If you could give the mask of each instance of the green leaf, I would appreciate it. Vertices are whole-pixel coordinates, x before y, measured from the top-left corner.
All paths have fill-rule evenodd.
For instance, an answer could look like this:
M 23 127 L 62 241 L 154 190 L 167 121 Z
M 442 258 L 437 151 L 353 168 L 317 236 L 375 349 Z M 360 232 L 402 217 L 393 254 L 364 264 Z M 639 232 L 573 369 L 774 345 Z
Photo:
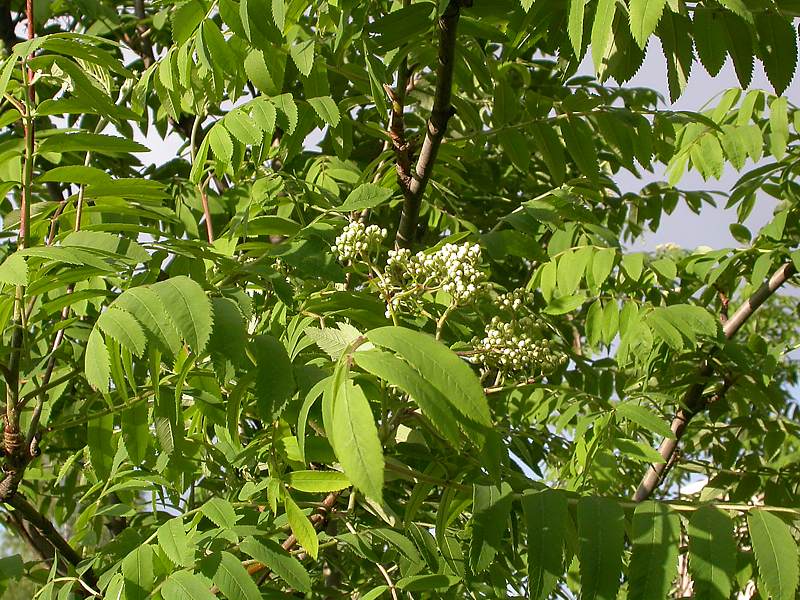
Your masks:
M 621 453 L 638 462 L 649 464 L 659 464 L 665 462 L 659 452 L 648 445 L 644 443 L 631 440 L 619 437 L 616 437 L 613 444 Z
M 104 232 L 83 230 L 70 233 L 61 240 L 62 246 L 88 249 L 126 259 L 134 264 L 150 262 L 151 257 L 145 249 L 136 242 L 128 238 Z
M 171 20 L 173 37 L 174 41 L 178 44 L 182 44 L 187 41 L 201 23 L 206 13 L 206 9 L 203 3 L 198 0 L 189 0 L 189 1 L 179 5 L 172 14 Z
M 358 186 L 352 191 L 341 205 L 335 209 L 341 212 L 360 211 L 369 208 L 373 208 L 387 201 L 393 194 L 392 190 L 370 183 L 366 183 Z
M 426 575 L 417 575 L 404 577 L 397 581 L 396 586 L 401 589 L 407 592 L 421 592 L 431 590 L 445 590 L 450 588 L 461 580 L 459 576 L 444 574 L 430 574 Z
M 183 518 L 179 516 L 169 520 L 159 527 L 157 531 L 157 537 L 159 545 L 170 560 L 177 566 L 189 567 L 194 564 L 194 559 L 195 545 L 189 539 L 185 532 Z
M 583 497 L 578 502 L 577 510 L 579 542 L 580 578 L 583 600 L 615 600 L 619 588 L 624 544 L 624 513 L 618 504 L 610 499 L 594 497 Z
M 0 265 L 0 283 L 4 283 L 12 285 L 19 285 L 24 286 L 28 284 L 28 267 L 23 255 L 16 253 L 12 253 Z
M 210 146 L 216 158 L 225 163 L 230 163 L 233 155 L 233 144 L 229 134 L 221 121 L 216 123 L 209 131 L 207 135 L 209 140 Z
M 119 197 L 145 204 L 160 204 L 169 197 L 161 183 L 157 181 L 133 178 L 122 178 L 97 182 L 88 186 L 85 192 L 87 196 L 92 198 Z
M 123 347 L 135 355 L 141 357 L 144 351 L 147 341 L 143 330 L 140 324 L 131 314 L 120 308 L 110 308 L 101 314 L 97 321 L 97 326 L 108 336 L 114 339 Z
M 753 18 L 752 14 L 746 5 L 745 0 L 719 0 L 720 4 L 746 21 L 748 22 L 752 22 Z
M 149 152 L 149 148 L 135 141 L 116 136 L 79 132 L 81 133 L 62 133 L 49 136 L 43 139 L 38 148 L 38 152 L 83 152 L 90 151 L 94 153 L 114 155 L 135 152 Z
M 751 82 L 754 65 L 754 56 L 751 31 L 747 24 L 738 16 L 728 13 L 722 13 L 721 18 L 725 28 L 728 52 L 732 58 L 737 77 L 742 88 L 747 88 Z
M 759 41 L 759 54 L 770 82 L 778 95 L 783 94 L 796 72 L 798 54 L 797 43 L 797 30 L 791 20 L 775 12 L 765 10 L 756 12 L 755 23 Z
M 644 49 L 650 36 L 652 35 L 658 25 L 665 8 L 666 0 L 631 0 L 629 8 L 630 22 L 630 29 L 633 37 L 640 48 Z
M 212 305 L 201 286 L 187 276 L 177 276 L 155 284 L 150 287 L 160 298 L 164 306 L 168 307 L 169 313 L 178 332 L 194 352 L 199 354 L 204 350 L 212 332 L 213 320 Z
M 268 101 L 258 99 L 251 104 L 251 116 L 256 123 L 267 136 L 271 138 L 274 132 L 277 118 L 277 112 L 275 106 Z
M 10 579 L 17 580 L 24 574 L 25 565 L 21 555 L 17 554 L 13 554 L 0 558 L 0 581 L 6 582 Z
M 473 485 L 472 521 L 472 536 L 470 541 L 469 558 L 469 563 L 472 573 L 478 574 L 488 569 L 497 554 L 504 546 L 504 538 L 513 498 L 511 487 L 504 481 L 500 487 L 495 486 Z
M 770 105 L 770 115 L 769 119 L 770 127 L 770 134 L 769 136 L 771 153 L 776 160 L 780 160 L 785 153 L 789 137 L 787 99 L 784 97 L 776 97 Z
M 168 314 L 166 306 L 158 294 L 148 287 L 141 286 L 128 289 L 115 300 L 114 305 L 120 307 L 134 316 L 144 328 L 150 339 L 155 341 L 174 356 L 178 353 L 181 347 L 180 337 L 171 318 Z
M 357 329 L 347 323 L 339 322 L 336 328 L 328 327 L 321 329 L 313 327 L 306 327 L 305 334 L 312 339 L 317 346 L 326 353 L 334 360 L 338 360 L 342 354 L 361 334 Z
M 338 471 L 318 471 L 303 470 L 299 471 L 293 471 L 288 474 L 286 481 L 287 485 L 291 488 L 303 492 L 316 493 L 338 491 L 349 487 L 351 484 L 345 474 Z
M 631 402 L 619 403 L 615 408 L 615 412 L 619 416 L 635 423 L 647 431 L 653 432 L 662 437 L 667 438 L 674 439 L 675 436 L 667 422 L 645 407 Z
M 679 351 L 683 349 L 684 345 L 684 341 L 680 330 L 670 320 L 663 311 L 654 310 L 654 311 L 646 315 L 647 322 L 655 333 L 668 345 L 674 350 Z
M 252 537 L 247 537 L 240 544 L 240 549 L 254 559 L 265 565 L 273 572 L 283 579 L 289 586 L 302 593 L 311 593 L 312 583 L 309 575 L 301 563 L 275 542 L 271 540 L 257 540 Z
M 216 570 L 211 578 L 214 583 L 229 600 L 261 600 L 261 593 L 246 569 L 234 555 L 223 551 L 218 556 L 219 562 L 215 564 Z M 217 556 L 212 556 L 213 560 L 217 560 Z
M 104 340 L 99 330 L 95 327 L 91 332 L 88 339 L 84 359 L 85 376 L 88 383 L 95 389 L 102 392 L 106 392 L 108 388 L 110 376 L 110 361 L 108 351 Z
M 551 125 L 542 123 L 533 123 L 530 128 L 530 138 L 538 148 L 539 154 L 544 162 L 550 174 L 555 185 L 560 185 L 564 182 L 566 175 L 566 162 L 564 153 L 564 149 L 558 136 Z
M 286 123 L 283 125 L 289 135 L 293 134 L 298 124 L 298 111 L 297 106 L 291 94 L 285 93 L 271 98 L 271 101 L 274 105 L 286 119 Z
M 552 299 L 548 304 L 544 312 L 551 315 L 562 315 L 573 311 L 580 307 L 586 301 L 586 297 L 582 294 L 566 296 L 564 296 Z
M 734 523 L 726 512 L 711 506 L 704 506 L 694 512 L 689 521 L 688 529 L 689 543 L 689 570 L 694 582 L 694 593 L 696 597 L 711 600 L 727 600 L 731 595 L 732 583 L 736 570 L 737 543 L 734 537 Z
M 693 47 L 691 37 L 691 22 L 687 16 L 666 11 L 658 28 L 658 33 L 667 62 L 668 85 L 670 92 L 670 97 L 673 102 L 680 96 L 687 85 L 694 59 Z
M 678 514 L 662 503 L 647 501 L 638 505 L 634 513 L 632 524 L 632 536 L 633 548 L 629 570 L 628 599 L 633 600 L 661 600 L 667 597 L 677 569 L 678 551 L 680 540 L 680 522 Z
M 422 377 L 442 393 L 456 410 L 478 425 L 490 427 L 492 422 L 488 404 L 481 384 L 470 367 L 461 359 L 445 346 L 427 334 L 399 327 L 384 327 L 367 332 L 367 337 L 373 344 L 392 350 L 417 370 Z
M 296 388 L 291 361 L 283 344 L 273 337 L 268 335 L 261 335 L 253 339 L 252 350 L 256 365 L 255 393 L 260 417 L 264 422 L 270 422 L 280 415 L 286 403 L 292 396 Z
M 313 38 L 305 41 L 292 45 L 290 49 L 290 54 L 294 62 L 301 74 L 307 77 L 310 75 L 314 63 L 315 43 Z
M 285 4 L 285 0 L 271 0 L 271 11 L 273 20 L 275 24 L 279 30 L 283 31 L 285 24 L 285 15 L 286 11 Z
M 110 474 L 113 460 L 116 450 L 113 444 L 113 431 L 114 419 L 113 415 L 105 415 L 91 420 L 87 423 L 87 443 L 92 466 L 100 479 L 105 478 Z
M 196 185 L 200 183 L 206 171 L 206 162 L 208 158 L 208 153 L 210 146 L 210 141 L 209 136 L 205 136 L 196 153 L 190 172 L 189 178 L 192 183 Z
M 317 114 L 325 123 L 334 128 L 338 126 L 341 117 L 337 106 L 333 99 L 329 96 L 320 96 L 322 97 L 311 98 L 307 100 Z
M 576 250 L 568 250 L 558 260 L 557 282 L 558 290 L 562 296 L 568 296 L 574 293 L 583 277 L 589 262 L 592 256 L 592 249 L 588 247 L 584 247 Z
M 595 288 L 599 289 L 610 275 L 616 259 L 616 250 L 613 248 L 604 248 L 594 253 L 592 260 L 592 278 Z
M 556 490 L 546 490 L 536 493 L 527 493 L 521 498 L 526 521 L 527 534 L 529 599 L 534 600 L 542 600 L 550 596 L 563 573 L 565 535 L 568 516 L 567 499 L 563 492 Z
M 150 442 L 151 436 L 149 425 L 149 408 L 146 402 L 139 402 L 121 412 L 121 426 L 123 441 L 131 462 L 135 464 L 140 464 L 144 462 L 147 457 L 147 453 Z
M 638 281 L 641 276 L 643 269 L 643 262 L 644 256 L 640 253 L 636 253 L 632 254 L 627 254 L 622 256 L 622 267 L 627 275 L 633 281 Z
M 234 508 L 228 501 L 221 498 L 212 498 L 201 507 L 202 514 L 219 527 L 227 529 L 231 529 L 236 525 L 237 517 Z
M 228 46 L 226 41 L 219 28 L 212 19 L 205 19 L 202 24 L 202 39 L 215 66 L 221 68 L 227 72 L 235 72 L 239 67 L 236 63 L 236 58 Z
M 382 448 L 375 422 L 368 400 L 359 386 L 354 385 L 351 380 L 345 379 L 336 390 L 332 410 L 333 430 L 328 433 L 331 444 L 349 480 L 368 497 L 380 503 L 382 499 L 382 491 L 384 479 L 384 461 Z
M 432 425 L 455 447 L 460 447 L 460 440 L 458 422 L 455 413 L 446 395 L 427 381 L 414 367 L 403 360 L 389 353 L 378 350 L 356 351 L 353 356 L 356 363 L 360 367 L 407 393 L 410 397 L 420 408 L 424 416 L 430 420 Z
M 284 497 L 284 502 L 287 518 L 292 531 L 295 536 L 302 547 L 312 558 L 317 559 L 318 553 L 319 541 L 315 530 L 310 521 L 287 492 Z
M 583 32 L 585 5 L 585 0 L 570 0 L 569 8 L 568 25 L 567 29 L 570 41 L 576 57 L 579 61 L 582 57 L 583 43 Z
M 198 575 L 188 571 L 178 571 L 171 574 L 165 581 L 161 591 L 162 598 L 168 598 L 171 600 L 216 600 L 217 597 L 211 594 L 209 587 Z
M 362 600 L 375 600 L 381 596 L 390 589 L 387 585 L 382 585 L 372 589 L 359 599 Z
M 240 109 L 228 113 L 222 121 L 223 125 L 234 138 L 244 145 L 253 145 L 260 144 L 262 140 L 262 134 L 261 129 L 253 118 Z
M 433 25 L 436 12 L 436 5 L 430 2 L 417 2 L 388 14 L 372 22 L 365 28 L 366 32 L 377 35 L 371 39 L 382 51 L 391 50 L 409 42 L 412 38 L 430 29 Z
M 515 129 L 501 129 L 498 133 L 498 140 L 503 150 L 512 162 L 515 167 L 524 173 L 528 172 L 531 158 L 531 151 L 524 134 Z
M 600 74 L 606 61 L 613 42 L 613 24 L 616 11 L 616 0 L 599 0 L 596 10 L 591 33 L 591 46 L 593 63 L 597 74 Z
M 155 579 L 153 567 L 153 553 L 151 545 L 143 545 L 128 554 L 122 562 L 122 571 L 124 579 L 125 600 L 144 600 L 150 596 L 149 592 L 152 590 Z
M 699 59 L 708 73 L 713 76 L 717 75 L 724 65 L 727 55 L 727 42 L 726 31 L 718 12 L 713 10 L 698 10 L 693 12 L 692 35 Z
M 48 170 L 37 178 L 37 182 L 47 182 L 72 183 L 88 185 L 111 181 L 111 177 L 104 171 L 95 167 L 80 165 L 71 165 L 69 166 L 61 166 Z
M 6 93 L 13 71 L 17 64 L 17 56 L 11 55 L 6 58 L 3 62 L 2 68 L 0 71 L 0 96 Z
M 748 512 L 748 527 L 760 578 L 766 589 L 761 591 L 765 597 L 771 596 L 773 600 L 793 600 L 798 584 L 798 548 L 788 524 L 768 511 L 758 509 Z

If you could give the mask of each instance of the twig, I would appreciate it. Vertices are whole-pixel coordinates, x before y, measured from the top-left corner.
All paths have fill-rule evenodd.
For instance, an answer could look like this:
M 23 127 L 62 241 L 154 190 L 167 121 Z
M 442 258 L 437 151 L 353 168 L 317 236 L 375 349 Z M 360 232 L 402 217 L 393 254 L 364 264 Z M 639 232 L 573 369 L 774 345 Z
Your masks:
M 688 389 L 670 426 L 675 438 L 663 439 L 658 451 L 665 462 L 650 465 L 634 496 L 634 501 L 640 502 L 649 498 L 662 480 L 667 467 L 671 462 L 671 458 L 685 432 L 687 425 L 695 415 L 704 410 L 709 401 L 703 394 L 706 381 L 714 371 L 708 362 L 700 370 L 700 380 Z M 797 273 L 793 263 L 785 263 L 724 323 L 723 332 L 726 339 L 731 339 L 763 303 L 770 297 L 789 279 Z
M 320 531 L 324 526 L 328 519 L 330 512 L 337 500 L 340 492 L 331 492 L 322 502 L 315 513 L 308 517 L 316 531 Z M 262 582 L 269 573 L 269 567 L 262 563 L 255 562 L 245 565 L 247 571 L 250 576 L 266 570 L 266 574 L 262 578 Z M 282 543 L 282 548 L 288 552 L 292 550 L 298 541 L 294 534 L 290 534 L 288 538 Z M 217 586 L 213 586 L 210 590 L 213 595 L 219 594 L 219 590 Z
M 396 234 L 395 242 L 398 246 L 409 247 L 413 244 L 417 227 L 422 198 L 432 174 L 433 167 L 450 118 L 453 113 L 451 102 L 457 27 L 461 6 L 470 6 L 473 0 L 451 0 L 438 22 L 440 32 L 439 39 L 438 64 L 436 75 L 436 86 L 432 111 L 428 121 L 425 139 L 416 164 L 415 171 L 408 185 L 403 204 L 400 222 Z

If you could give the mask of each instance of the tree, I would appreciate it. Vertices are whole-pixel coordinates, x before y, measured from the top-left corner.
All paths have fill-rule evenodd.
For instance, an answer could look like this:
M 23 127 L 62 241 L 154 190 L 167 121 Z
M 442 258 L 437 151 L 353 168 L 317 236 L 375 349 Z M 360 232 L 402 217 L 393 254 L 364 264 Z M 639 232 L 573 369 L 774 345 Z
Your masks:
M 207 0 L 148 4 L 66 0 L 0 6 L 0 30 L 8 53 L 0 68 L 4 244 L 0 244 L 0 367 L 5 395 L 2 513 L 8 526 L 37 557 L 2 559 L 4 578 L 34 581 L 40 597 L 173 598 L 583 597 L 598 598 L 731 597 L 736 591 L 784 600 L 796 596 L 799 433 L 792 393 L 798 381 L 796 299 L 776 293 L 800 267 L 797 166 L 800 113 L 783 96 L 797 64 L 796 3 L 789 0 L 492 0 L 399 1 Z M 739 211 L 730 228 L 742 248 L 627 252 L 624 248 L 683 201 L 698 212 L 716 196 L 677 187 L 687 168 L 717 178 L 728 165 L 746 172 L 721 200 Z M 715 74 L 730 57 L 742 87 L 725 92 L 706 112 L 671 112 L 654 91 L 621 86 L 637 72 L 653 35 L 662 42 L 671 97 L 679 97 L 693 67 Z M 141 164 L 138 133 L 181 136 L 181 151 L 164 164 Z M 667 165 L 670 179 L 623 195 L 613 179 L 623 169 L 637 175 Z M 781 202 L 769 225 L 754 233 L 741 224 L 764 193 Z M 747 90 L 756 57 L 762 62 L 775 91 Z M 699 472 L 710 480 L 699 494 L 679 493 Z M 597 77 L 576 75 L 587 52 Z

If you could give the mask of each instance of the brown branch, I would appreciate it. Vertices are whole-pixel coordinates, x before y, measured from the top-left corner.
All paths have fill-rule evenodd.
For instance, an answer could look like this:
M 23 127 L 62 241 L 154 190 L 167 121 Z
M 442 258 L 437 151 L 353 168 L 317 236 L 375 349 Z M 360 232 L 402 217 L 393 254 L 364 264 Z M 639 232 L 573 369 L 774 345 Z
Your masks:
M 404 114 L 406 97 L 408 92 L 409 83 L 412 72 L 408 63 L 407 54 L 401 61 L 397 74 L 397 83 L 395 91 L 385 83 L 384 88 L 391 102 L 391 106 L 389 126 L 389 132 L 392 144 L 396 157 L 396 166 L 398 181 L 405 196 L 409 195 L 412 178 L 411 173 L 411 147 L 406 139 Z M 404 7 L 410 5 L 410 0 L 403 0 Z
M 38 531 L 35 527 L 28 527 L 25 521 L 18 511 L 10 511 L 5 520 L 5 525 L 7 529 L 12 529 L 39 557 L 49 568 L 51 566 L 54 558 L 54 551 L 52 546 Z
M 316 531 L 320 531 L 327 522 L 329 514 L 337 500 L 340 492 L 330 492 L 318 507 L 316 512 L 308 517 Z M 267 565 L 259 562 L 254 562 L 246 564 L 246 570 L 251 576 L 255 574 L 266 570 L 265 577 L 269 573 Z M 292 550 L 297 545 L 298 541 L 294 534 L 290 534 L 288 538 L 282 543 L 282 548 L 288 552 Z M 219 594 L 219 589 L 215 586 L 210 590 L 213 595 Z
M 155 62 L 155 58 L 153 48 L 142 21 L 146 19 L 144 0 L 134 0 L 134 14 L 139 22 L 136 27 L 138 38 L 137 50 L 142 58 L 145 69 Z
M 16 492 L 12 497 L 7 500 L 7 504 L 16 510 L 23 518 L 40 532 L 60 554 L 64 559 L 74 567 L 78 567 L 82 560 L 81 556 L 67 541 L 48 519 L 22 496 Z M 84 579 L 93 586 L 98 582 L 91 568 L 83 573 Z
M 17 405 L 19 398 L 20 367 L 24 342 L 25 320 L 25 313 L 23 305 L 25 292 L 24 286 L 17 286 L 15 292 L 13 327 L 10 346 L 11 352 L 8 367 L 9 375 L 7 383 L 4 434 L 4 444 L 7 457 L 7 465 L 11 471 L 15 471 L 18 465 L 23 464 L 22 457 L 13 456 L 18 449 L 17 440 L 19 436 L 19 413 Z M 27 66 L 27 59 L 22 67 L 22 74 L 25 106 L 23 115 L 24 137 L 24 156 L 22 180 L 22 191 L 20 203 L 20 221 L 17 248 L 24 249 L 28 244 L 34 159 L 35 127 L 33 113 L 33 105 L 35 101 L 35 89 L 32 79 L 33 73 Z M 26 0 L 27 33 L 28 41 L 35 37 L 34 24 L 33 0 Z M 12 473 L 3 480 L 3 484 L 13 481 L 16 476 Z
M 634 501 L 639 502 L 648 499 L 661 482 L 673 455 L 689 423 L 694 416 L 704 410 L 709 403 L 709 399 L 703 395 L 706 382 L 713 373 L 711 363 L 707 362 L 700 370 L 699 380 L 688 389 L 670 426 L 675 438 L 663 439 L 658 451 L 665 462 L 658 464 L 650 465 L 634 496 Z M 785 263 L 724 323 L 723 332 L 726 339 L 731 339 L 741 328 L 758 308 L 779 288 L 797 272 L 792 263 Z
M 432 174 L 434 164 L 447 127 L 448 122 L 453 113 L 451 102 L 457 29 L 461 6 L 471 6 L 473 0 L 451 0 L 438 22 L 439 36 L 438 65 L 436 75 L 436 86 L 432 111 L 428 121 L 426 134 L 414 172 L 407 188 L 395 240 L 396 245 L 409 248 L 414 242 L 418 221 L 422 198 Z

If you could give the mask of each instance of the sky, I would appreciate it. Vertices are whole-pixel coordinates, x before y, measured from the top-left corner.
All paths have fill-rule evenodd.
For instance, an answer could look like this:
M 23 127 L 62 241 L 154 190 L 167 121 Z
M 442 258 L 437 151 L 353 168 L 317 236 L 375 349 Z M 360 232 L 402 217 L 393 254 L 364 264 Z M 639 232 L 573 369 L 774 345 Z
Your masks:
M 721 208 L 705 207 L 698 216 L 681 203 L 672 215 L 665 215 L 657 232 L 644 234 L 629 250 L 651 250 L 658 244 L 673 242 L 690 250 L 702 245 L 714 248 L 737 247 L 737 243 L 730 234 L 728 225 L 737 221 L 735 209 L 725 210 Z M 677 110 L 700 110 L 711 100 L 727 89 L 739 86 L 730 57 L 717 77 L 711 77 L 698 62 L 694 64 L 687 86 L 682 96 L 673 104 L 666 102 L 665 107 Z M 659 91 L 665 99 L 669 99 L 665 61 L 658 38 L 651 38 L 644 64 L 634 78 L 626 83 L 626 87 L 646 87 Z M 742 173 L 753 168 L 753 163 L 749 161 L 741 174 L 728 165 L 721 179 L 705 181 L 694 171 L 687 173 L 678 185 L 683 189 L 729 191 Z M 744 224 L 752 231 L 756 231 L 771 219 L 776 202 L 771 197 L 758 197 L 754 210 Z M 638 192 L 647 183 L 666 179 L 662 169 L 653 174 L 642 172 L 644 179 L 638 179 L 626 171 L 621 171 L 615 179 L 622 191 Z M 773 91 L 760 62 L 756 61 L 750 89 Z M 792 104 L 800 105 L 800 84 L 796 75 L 784 94 Z M 594 73 L 588 53 L 579 71 L 586 74 Z

